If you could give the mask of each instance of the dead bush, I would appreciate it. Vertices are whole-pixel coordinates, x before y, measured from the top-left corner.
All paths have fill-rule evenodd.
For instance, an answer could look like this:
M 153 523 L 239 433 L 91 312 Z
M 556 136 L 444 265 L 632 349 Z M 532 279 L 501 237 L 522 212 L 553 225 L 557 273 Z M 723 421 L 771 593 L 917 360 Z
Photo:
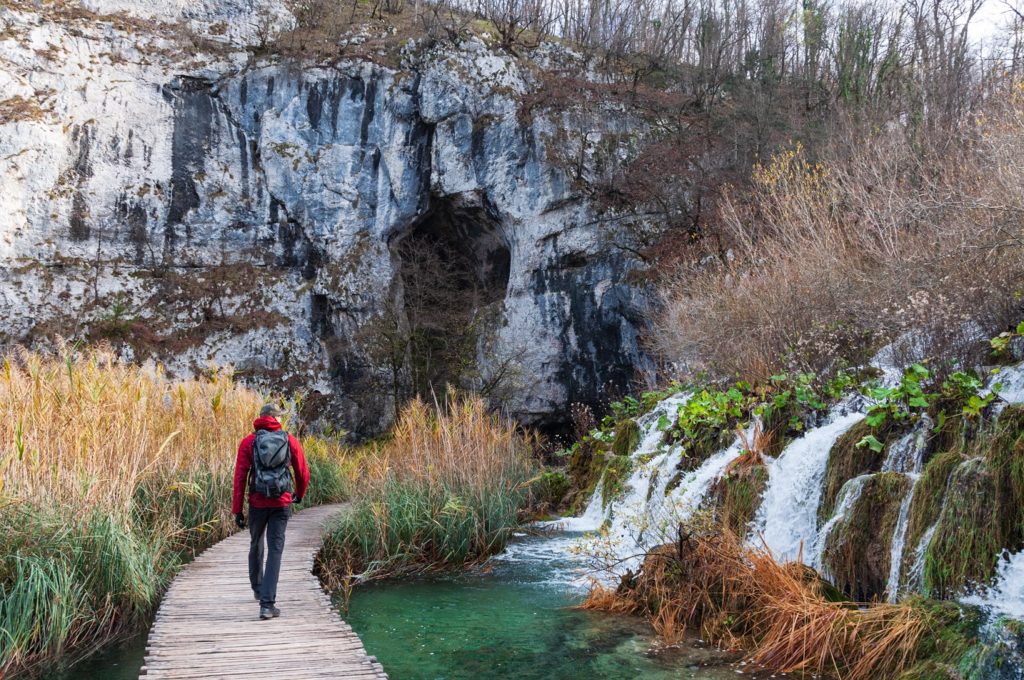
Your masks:
M 726 192 L 718 207 L 724 242 L 719 256 L 673 271 L 662 284 L 664 304 L 655 322 L 651 342 L 665 359 L 685 371 L 703 370 L 758 379 L 783 369 L 827 371 L 843 364 L 861 364 L 873 348 L 912 332 L 924 353 L 950 362 L 976 360 L 986 336 L 1020 319 L 1024 262 L 1024 97 L 1017 87 L 1012 93 L 988 103 L 985 111 L 958 127 L 951 138 L 939 135 L 914 140 L 898 128 L 883 129 L 866 138 L 840 136 L 816 162 L 799 143 L 754 170 L 750 193 Z

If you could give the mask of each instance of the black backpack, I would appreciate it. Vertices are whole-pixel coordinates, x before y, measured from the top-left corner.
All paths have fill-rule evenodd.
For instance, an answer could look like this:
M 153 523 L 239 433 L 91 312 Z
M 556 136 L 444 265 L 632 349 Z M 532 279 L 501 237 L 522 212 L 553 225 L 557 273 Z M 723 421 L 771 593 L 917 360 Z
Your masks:
M 291 455 L 288 433 L 283 431 L 256 430 L 253 446 L 253 466 L 252 489 L 268 498 L 276 498 L 292 490 L 292 479 L 290 471 Z

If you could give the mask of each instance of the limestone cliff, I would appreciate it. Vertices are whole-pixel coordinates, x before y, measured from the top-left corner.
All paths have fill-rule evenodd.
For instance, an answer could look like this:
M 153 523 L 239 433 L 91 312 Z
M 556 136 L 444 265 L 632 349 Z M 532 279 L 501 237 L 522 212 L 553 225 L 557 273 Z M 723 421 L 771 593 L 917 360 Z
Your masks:
M 400 358 L 385 366 L 384 338 L 369 331 L 390 315 L 397 330 L 408 326 L 399 244 L 441 238 L 463 253 L 489 312 L 476 338 L 474 380 L 484 385 L 502 378 L 501 402 L 528 423 L 557 424 L 573 401 L 597 402 L 608 385 L 624 386 L 645 362 L 636 338 L 645 296 L 628 281 L 638 264 L 627 247 L 631 215 L 601 216 L 579 188 L 598 169 L 601 153 L 629 154 L 639 124 L 611 108 L 598 115 L 570 109 L 522 114 L 521 100 L 534 88 L 537 63 L 566 56 L 544 46 L 528 59 L 509 57 L 478 39 L 429 48 L 410 43 L 398 61 L 351 59 L 324 67 L 250 48 L 262 30 L 255 17 L 271 17 L 274 26 L 288 26 L 288 10 L 271 2 L 152 2 L 148 0 L 89 0 L 83 4 L 3 0 L 0 11 L 0 308 L 3 344 L 40 342 L 49 337 L 106 339 L 134 360 L 158 360 L 180 375 L 226 364 L 268 388 L 324 393 L 328 412 L 358 434 L 377 432 L 387 423 L 397 385 L 408 380 Z M 580 159 L 571 179 L 559 157 Z M 563 129 L 584 130 L 572 138 Z

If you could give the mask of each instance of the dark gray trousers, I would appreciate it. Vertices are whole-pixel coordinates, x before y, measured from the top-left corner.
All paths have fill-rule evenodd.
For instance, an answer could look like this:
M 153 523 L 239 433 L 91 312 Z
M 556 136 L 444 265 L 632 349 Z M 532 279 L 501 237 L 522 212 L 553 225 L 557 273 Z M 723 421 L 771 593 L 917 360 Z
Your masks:
M 253 590 L 259 593 L 261 606 L 273 606 L 276 601 L 276 594 L 285 542 L 286 527 L 291 512 L 290 507 L 282 508 L 254 508 L 250 506 L 249 526 L 251 541 L 248 561 L 250 582 Z M 266 533 L 266 559 L 264 565 L 264 555 L 263 538 Z

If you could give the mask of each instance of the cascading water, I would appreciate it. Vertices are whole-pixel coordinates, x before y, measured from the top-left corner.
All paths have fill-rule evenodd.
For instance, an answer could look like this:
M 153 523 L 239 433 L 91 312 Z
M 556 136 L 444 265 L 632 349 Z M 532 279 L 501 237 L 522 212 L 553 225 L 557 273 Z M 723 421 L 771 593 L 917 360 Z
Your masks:
M 898 516 L 897 525 L 891 542 L 890 555 L 890 567 L 887 579 L 887 597 L 890 602 L 897 602 L 900 589 L 900 578 L 903 555 L 909 522 L 909 512 L 919 476 L 918 474 L 907 475 L 912 479 L 911 485 L 901 504 Z
M 1024 550 L 1009 556 L 1002 562 L 992 586 L 985 588 L 974 594 L 962 598 L 962 602 L 979 606 L 998 616 L 1005 616 L 1016 619 L 1024 620 Z
M 678 484 L 670 490 L 669 485 L 676 475 L 682 452 L 681 447 L 663 445 L 664 433 L 657 427 L 663 416 L 674 419 L 679 407 L 688 400 L 687 394 L 665 400 L 637 422 L 641 432 L 640 444 L 632 455 L 634 467 L 619 499 L 611 499 L 606 508 L 607 530 L 590 541 L 586 551 L 600 556 L 618 572 L 637 566 L 647 550 L 674 538 L 674 532 L 679 523 L 690 517 L 703 501 L 712 483 L 722 475 L 729 463 L 741 453 L 742 443 L 738 436 L 733 444 L 708 458 L 696 469 L 678 478 Z
M 1009 404 L 1024 403 L 1024 363 L 1012 366 L 1003 367 L 991 378 L 988 389 L 996 392 L 1002 401 Z
M 776 559 L 781 560 L 796 559 L 801 554 L 806 561 L 818 540 L 817 513 L 830 451 L 837 440 L 864 416 L 858 412 L 847 413 L 846 405 L 833 409 L 825 426 L 811 430 L 787 446 L 777 458 L 766 461 L 769 479 L 755 522 L 756 531 Z
M 923 579 L 925 556 L 929 545 L 938 527 L 938 522 L 935 522 L 927 529 L 918 543 L 914 553 L 914 561 L 912 566 L 908 575 L 908 588 L 915 590 L 920 590 L 923 585 Z
M 545 523 L 546 527 L 575 533 L 554 536 L 552 548 L 577 555 L 597 556 L 603 567 L 609 567 L 608 576 L 636 567 L 647 550 L 674 537 L 675 528 L 700 506 L 714 481 L 722 475 L 730 462 L 742 452 L 742 442 L 738 436 L 732 445 L 714 454 L 690 473 L 677 473 L 682 451 L 681 446 L 665 444 L 664 419 L 674 423 L 680 407 L 690 399 L 689 393 L 667 397 L 636 422 L 640 431 L 640 442 L 631 455 L 633 467 L 618 498 L 602 498 L 603 483 L 599 483 L 584 513 L 579 518 L 568 518 Z M 578 532 L 599 532 L 582 539 Z M 674 477 L 678 484 L 668 489 Z M 575 561 L 577 567 L 585 561 L 581 558 Z M 587 564 L 592 570 L 595 565 L 592 561 Z
M 833 528 L 844 519 L 846 515 L 852 508 L 859 498 L 865 484 L 872 474 L 864 474 L 847 481 L 840 490 L 839 501 L 831 518 L 823 525 L 811 552 L 812 558 L 810 565 L 821 572 L 823 566 L 823 556 L 828 537 Z
M 924 414 L 912 430 L 891 446 L 882 467 L 883 472 L 896 472 L 905 474 L 910 481 L 909 489 L 901 503 L 896 525 L 890 545 L 890 565 L 886 589 L 888 600 L 895 603 L 898 599 L 900 590 L 900 577 L 907 532 L 909 524 L 909 512 L 923 466 L 923 459 L 927 446 L 927 436 L 933 426 L 933 421 Z
M 694 471 L 678 473 L 682 453 L 679 446 L 665 443 L 664 421 L 674 421 L 680 407 L 690 398 L 686 393 L 664 399 L 652 411 L 637 420 L 641 440 L 631 456 L 634 465 L 617 498 L 602 497 L 603 483 L 598 486 L 582 516 L 558 521 L 558 527 L 572 533 L 554 536 L 551 551 L 601 557 L 604 563 L 617 563 L 617 574 L 636 566 L 648 548 L 674 540 L 677 524 L 690 516 L 706 499 L 711 488 L 742 450 L 741 440 L 707 458 Z M 820 528 L 817 516 L 830 454 L 837 441 L 862 419 L 867 409 L 863 399 L 853 396 L 833 408 L 824 423 L 788 444 L 778 456 L 765 461 L 768 478 L 749 538 L 753 545 L 764 544 L 778 560 L 800 559 L 820 571 L 823 567 L 823 552 L 830 533 L 846 519 L 860 497 L 866 482 L 877 472 L 848 479 L 838 495 L 835 511 Z M 933 422 L 924 414 L 911 431 L 889 445 L 880 472 L 904 474 L 911 481 L 901 501 L 889 547 L 890 564 L 885 589 L 890 600 L 921 588 L 925 552 L 938 527 L 932 525 L 914 545 L 907 546 L 910 512 L 916 494 Z M 991 380 L 1002 401 L 1024 402 L 1024 365 L 1005 368 Z M 1024 587 L 1024 557 L 1016 556 L 1000 573 L 1001 580 L 991 591 L 994 597 L 1005 597 L 1006 589 Z M 884 361 L 874 362 L 884 370 L 887 384 L 896 384 L 901 373 Z M 904 579 L 903 563 L 912 564 Z M 583 537 L 582 532 L 597 532 Z

